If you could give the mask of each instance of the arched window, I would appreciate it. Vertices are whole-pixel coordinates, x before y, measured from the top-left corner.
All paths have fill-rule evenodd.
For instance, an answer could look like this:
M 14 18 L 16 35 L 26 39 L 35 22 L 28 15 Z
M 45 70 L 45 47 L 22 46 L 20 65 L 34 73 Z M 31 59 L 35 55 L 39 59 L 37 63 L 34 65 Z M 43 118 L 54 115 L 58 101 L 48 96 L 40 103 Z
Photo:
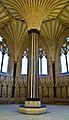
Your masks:
M 48 69 L 47 58 L 46 54 L 44 50 L 43 51 L 41 47 L 39 50 L 39 75 L 48 75 Z
M 2 36 L 0 36 L 0 72 L 3 73 L 7 73 L 8 71 L 9 57 L 9 51 L 5 41 L 4 40 Z
M 67 37 L 65 42 L 62 47 L 60 52 L 61 54 L 60 55 L 61 67 L 61 73 L 68 73 L 69 71 L 69 37 Z
M 7 73 L 8 71 L 8 65 L 9 57 L 7 53 L 5 53 L 3 60 L 2 72 L 3 72 Z
M 2 58 L 2 52 L 0 50 L 0 70 L 1 72 L 1 68 Z
M 27 50 L 23 52 L 22 60 L 21 64 L 22 62 L 21 69 L 21 75 L 27 75 L 27 69 L 28 65 L 27 67 L 28 63 L 28 59 L 27 55 L 29 54 L 27 54 L 28 48 Z
M 48 71 L 47 58 L 45 51 L 41 49 L 39 49 L 39 75 L 48 75 Z M 28 63 L 28 48 L 27 50 L 23 52 L 22 60 L 21 65 L 21 75 L 27 75 L 27 71 Z

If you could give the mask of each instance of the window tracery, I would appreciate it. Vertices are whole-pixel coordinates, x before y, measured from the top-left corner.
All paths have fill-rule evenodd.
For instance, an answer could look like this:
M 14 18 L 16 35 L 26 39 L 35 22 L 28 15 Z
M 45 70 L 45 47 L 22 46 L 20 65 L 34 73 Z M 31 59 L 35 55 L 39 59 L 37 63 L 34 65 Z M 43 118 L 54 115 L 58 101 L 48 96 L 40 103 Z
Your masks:
M 69 71 L 69 37 L 67 37 L 66 40 L 61 49 L 60 54 L 61 67 L 61 73 L 68 73 Z
M 9 50 L 3 37 L 1 35 L 0 38 L 0 72 L 3 73 L 7 73 L 8 71 L 9 57 Z
M 44 75 L 48 75 L 48 71 L 47 58 L 45 51 L 41 48 L 39 50 L 39 75 L 42 75 L 40 76 Z M 28 49 L 23 52 L 22 60 L 21 64 L 22 62 L 21 67 L 21 75 L 27 75 L 27 71 L 28 63 Z

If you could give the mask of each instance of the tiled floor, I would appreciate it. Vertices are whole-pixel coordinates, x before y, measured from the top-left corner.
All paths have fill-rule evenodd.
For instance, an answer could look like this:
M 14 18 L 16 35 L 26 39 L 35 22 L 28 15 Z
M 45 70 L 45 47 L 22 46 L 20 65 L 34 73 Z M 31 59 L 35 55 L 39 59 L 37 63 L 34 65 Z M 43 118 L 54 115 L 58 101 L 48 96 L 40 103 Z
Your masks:
M 0 120 L 69 120 L 69 106 L 67 105 L 47 105 L 47 110 L 45 114 L 37 115 L 28 115 L 22 114 L 18 112 L 18 106 L 20 105 L 16 104 L 17 105 L 13 104 L 11 105 L 0 105 Z

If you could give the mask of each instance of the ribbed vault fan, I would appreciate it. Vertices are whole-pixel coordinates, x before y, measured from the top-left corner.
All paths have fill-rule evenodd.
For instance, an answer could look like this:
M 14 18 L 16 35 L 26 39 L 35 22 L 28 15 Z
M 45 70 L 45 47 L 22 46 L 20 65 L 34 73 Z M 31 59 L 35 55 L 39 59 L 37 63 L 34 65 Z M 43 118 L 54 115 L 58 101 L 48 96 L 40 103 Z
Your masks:
M 35 28 L 40 29 L 41 24 L 43 20 L 48 20 L 54 18 L 56 18 L 58 15 L 60 19 L 61 19 L 60 15 L 63 14 L 64 9 L 67 9 L 66 6 L 68 6 L 68 4 L 69 0 L 1 0 L 1 4 L 3 4 L 7 9 L 11 15 L 19 19 L 24 20 L 26 21 L 28 25 L 28 29 Z M 66 21 L 68 21 L 68 19 L 66 18 L 67 20 Z M 69 6 L 68 8 L 69 11 Z M 65 17 L 64 20 L 65 21 Z

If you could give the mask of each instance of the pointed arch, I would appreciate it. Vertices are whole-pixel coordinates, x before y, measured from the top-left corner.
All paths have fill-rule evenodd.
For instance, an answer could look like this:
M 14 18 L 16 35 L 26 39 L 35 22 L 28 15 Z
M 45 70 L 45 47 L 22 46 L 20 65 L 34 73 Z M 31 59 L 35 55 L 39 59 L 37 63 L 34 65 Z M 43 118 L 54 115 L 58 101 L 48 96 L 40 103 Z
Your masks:
M 65 41 L 60 51 L 61 54 L 60 55 L 61 68 L 61 73 L 69 73 L 69 37 L 66 37 Z
M 8 69 L 9 61 L 9 50 L 7 46 L 5 41 L 1 35 L 0 38 L 0 73 L 8 73 Z
M 38 61 L 39 67 L 39 76 L 48 75 L 48 66 L 47 57 L 45 52 L 41 47 L 39 50 L 39 63 Z M 26 49 L 23 53 L 21 61 L 21 75 L 27 75 L 27 74 L 28 70 L 27 72 L 28 64 L 28 49 Z

